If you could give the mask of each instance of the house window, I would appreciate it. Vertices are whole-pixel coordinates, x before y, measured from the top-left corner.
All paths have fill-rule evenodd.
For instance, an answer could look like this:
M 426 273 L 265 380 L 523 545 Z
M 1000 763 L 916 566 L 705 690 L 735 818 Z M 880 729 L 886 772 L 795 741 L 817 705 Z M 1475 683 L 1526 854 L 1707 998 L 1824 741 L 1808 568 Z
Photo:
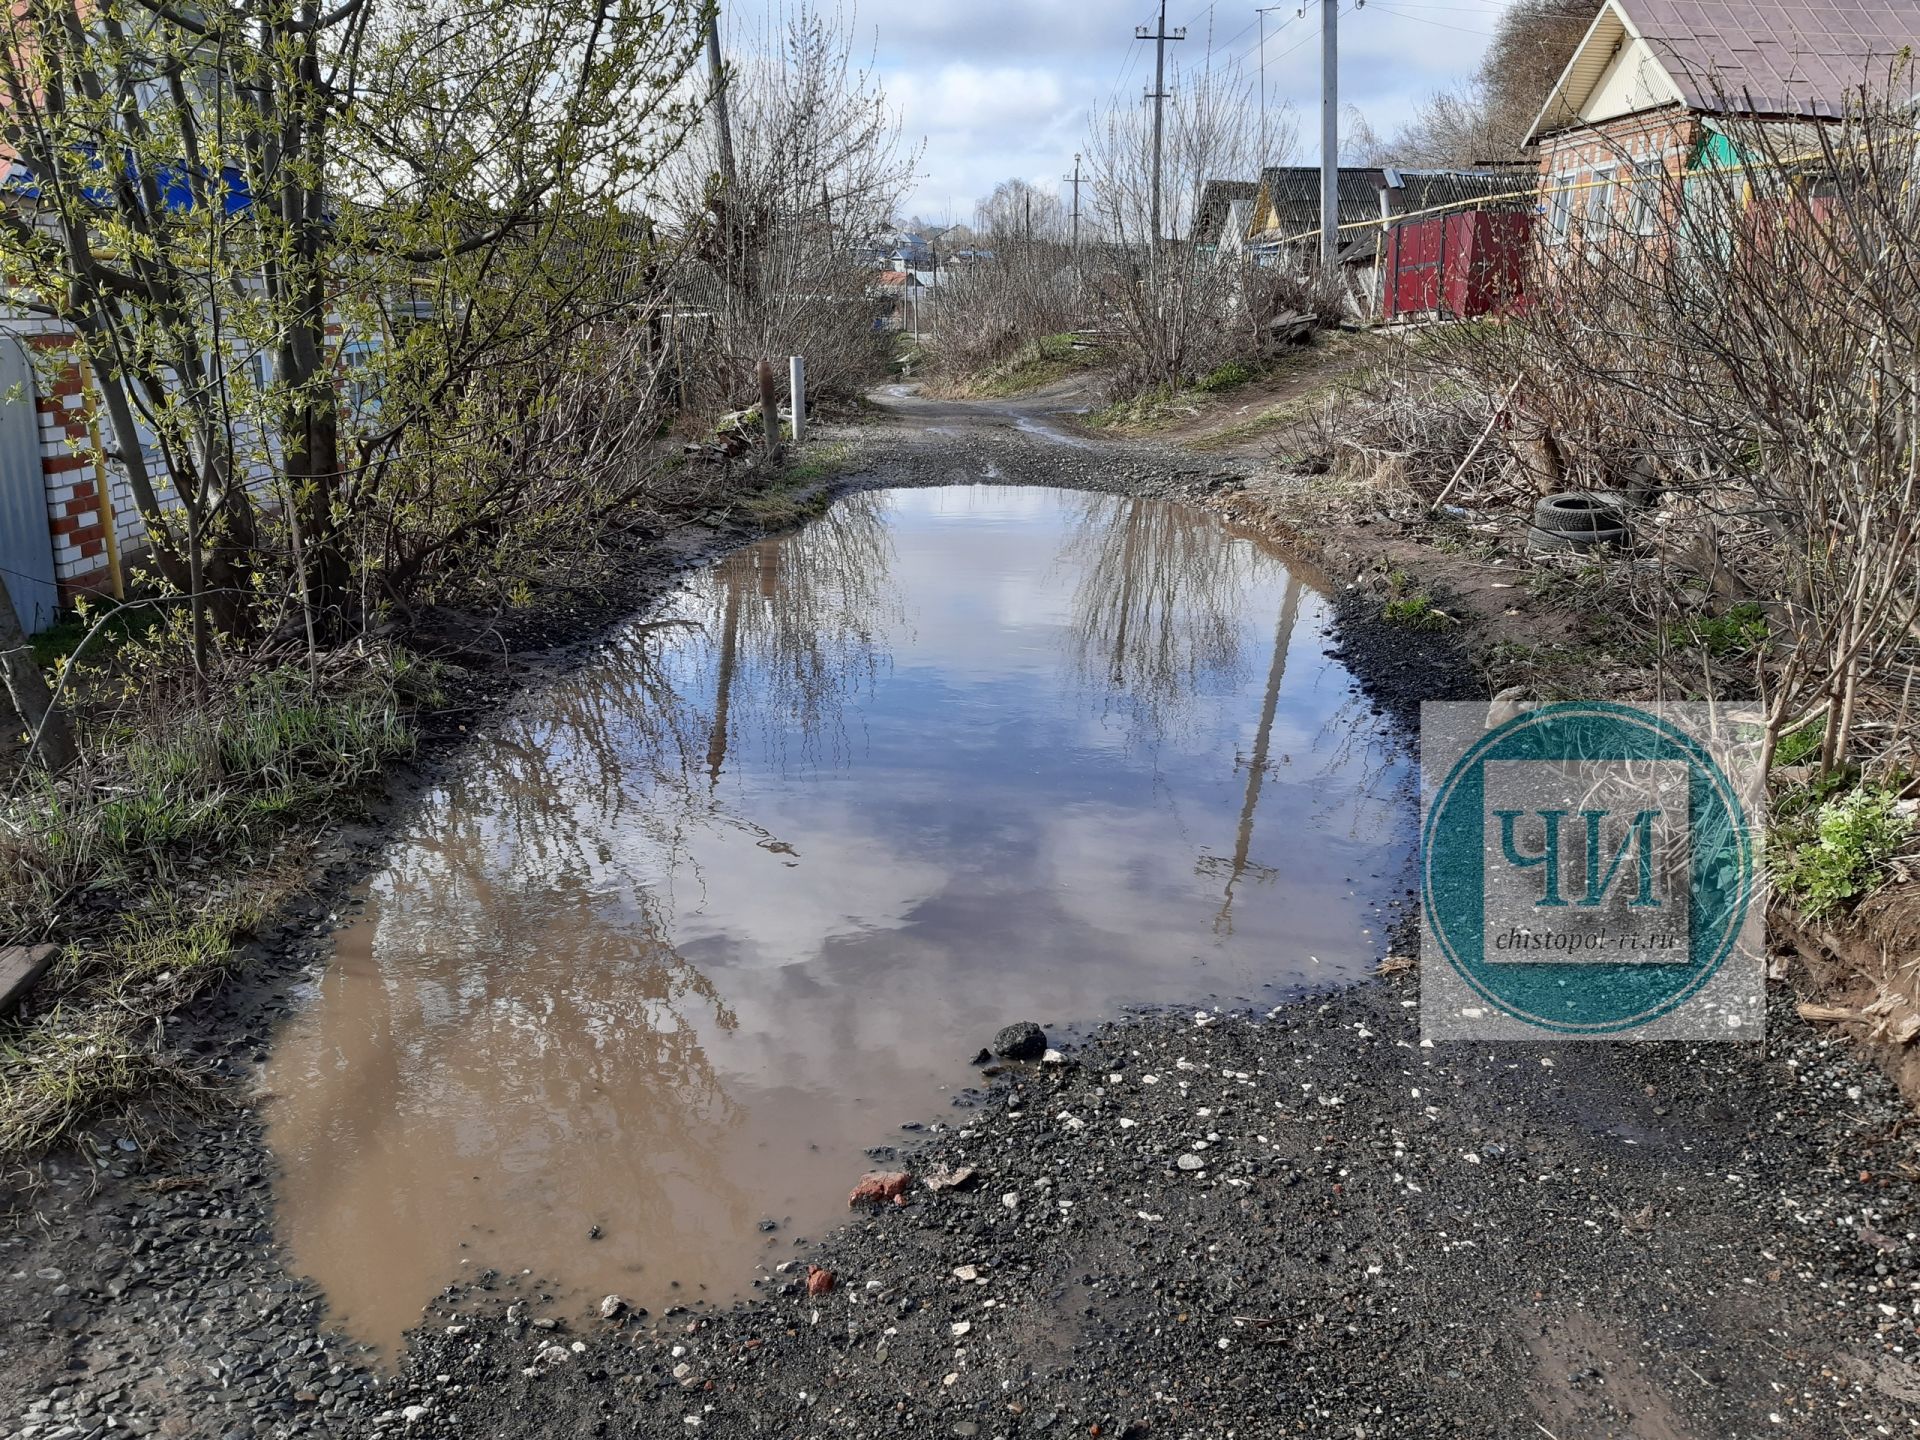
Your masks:
M 1666 171 L 1664 163 L 1659 157 L 1638 162 L 1635 167 L 1630 212 L 1630 223 L 1634 233 L 1644 236 L 1653 234 L 1661 227 L 1663 208 L 1662 197 Z
M 362 419 L 378 415 L 380 408 L 380 387 L 378 379 L 371 372 L 372 347 L 362 343 L 350 343 L 344 348 L 342 357 L 345 368 L 345 389 L 346 408 L 349 415 Z
M 247 362 L 250 379 L 256 394 L 264 394 L 271 383 L 272 375 L 272 359 L 266 350 L 256 350 L 248 358 Z
M 1611 224 L 1614 193 L 1614 167 L 1595 167 L 1591 175 L 1589 187 L 1585 192 L 1584 229 L 1590 239 L 1598 239 L 1602 231 Z
M 1573 174 L 1560 174 L 1551 178 L 1551 192 L 1548 197 L 1548 230 L 1550 241 L 1556 244 L 1564 243 L 1568 237 L 1571 221 L 1574 192 L 1572 188 L 1574 180 Z

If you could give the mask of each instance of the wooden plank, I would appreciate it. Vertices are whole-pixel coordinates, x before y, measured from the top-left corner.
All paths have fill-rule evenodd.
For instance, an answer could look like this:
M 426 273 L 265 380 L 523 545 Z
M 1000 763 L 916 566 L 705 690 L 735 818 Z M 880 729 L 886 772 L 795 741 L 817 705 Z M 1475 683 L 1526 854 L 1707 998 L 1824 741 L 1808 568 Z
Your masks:
M 0 950 L 0 1015 L 10 1013 L 40 979 L 58 952 L 58 947 L 52 944 L 42 944 L 31 947 L 8 947 Z

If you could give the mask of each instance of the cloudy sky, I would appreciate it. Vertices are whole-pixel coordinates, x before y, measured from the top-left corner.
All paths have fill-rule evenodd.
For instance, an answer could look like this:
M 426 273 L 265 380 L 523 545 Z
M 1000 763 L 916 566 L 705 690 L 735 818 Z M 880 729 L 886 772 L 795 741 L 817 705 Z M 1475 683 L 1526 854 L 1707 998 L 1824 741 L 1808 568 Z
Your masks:
M 1151 27 L 1157 11 L 1146 0 L 862 0 L 852 20 L 904 117 L 906 136 L 926 142 L 918 183 L 905 208 L 928 219 L 971 219 L 974 201 L 1011 176 L 1058 190 L 1084 140 L 1090 110 L 1124 100 L 1136 103 L 1153 78 L 1153 44 L 1134 40 L 1135 25 Z M 1475 69 L 1504 0 L 1342 0 L 1340 90 L 1381 136 L 1390 136 L 1427 96 Z M 1304 18 L 1295 0 L 1266 15 L 1265 75 L 1269 104 L 1292 103 L 1301 117 L 1301 161 L 1317 160 L 1321 0 L 1307 0 Z M 1204 62 L 1210 36 L 1214 62 L 1259 75 L 1260 27 L 1253 0 L 1168 0 L 1168 26 L 1186 26 L 1188 40 L 1168 47 L 1170 55 L 1191 66 Z M 750 0 L 734 13 L 762 12 L 772 0 Z

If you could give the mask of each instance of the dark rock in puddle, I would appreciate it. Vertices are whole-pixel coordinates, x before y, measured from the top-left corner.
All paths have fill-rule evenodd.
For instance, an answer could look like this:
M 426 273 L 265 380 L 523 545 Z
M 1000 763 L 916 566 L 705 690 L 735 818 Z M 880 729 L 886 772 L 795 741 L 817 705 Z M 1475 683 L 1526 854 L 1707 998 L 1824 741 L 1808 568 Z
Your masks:
M 1028 1061 L 1041 1059 L 1048 1047 L 1046 1034 L 1038 1024 L 1030 1021 L 1023 1021 L 1003 1027 L 993 1038 L 992 1050 L 995 1055 L 1006 1059 Z
M 993 1059 L 992 1051 L 983 1047 L 977 1051 L 971 1062 L 975 1066 L 982 1066 L 989 1065 Z

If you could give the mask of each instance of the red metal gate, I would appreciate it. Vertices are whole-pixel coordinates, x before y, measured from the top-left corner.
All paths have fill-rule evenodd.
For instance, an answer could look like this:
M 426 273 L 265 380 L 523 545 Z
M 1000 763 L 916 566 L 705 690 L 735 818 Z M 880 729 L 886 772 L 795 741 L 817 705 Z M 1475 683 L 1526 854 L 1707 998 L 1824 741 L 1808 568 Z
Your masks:
M 1389 227 L 1382 300 L 1384 317 L 1388 321 L 1434 315 L 1462 318 L 1510 312 L 1524 306 L 1526 269 L 1531 243 L 1532 214 L 1521 212 L 1468 212 L 1404 220 Z

